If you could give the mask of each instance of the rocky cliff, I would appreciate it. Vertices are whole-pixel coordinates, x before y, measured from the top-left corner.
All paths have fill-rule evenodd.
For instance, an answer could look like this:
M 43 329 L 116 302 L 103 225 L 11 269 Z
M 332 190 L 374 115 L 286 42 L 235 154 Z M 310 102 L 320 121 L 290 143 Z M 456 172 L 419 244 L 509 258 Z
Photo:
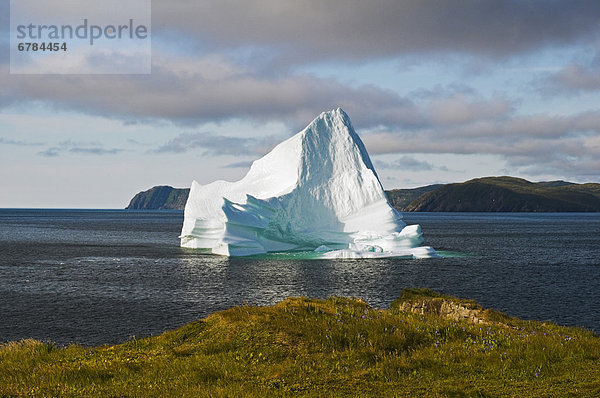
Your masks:
M 138 193 L 131 200 L 126 209 L 147 210 L 161 210 L 165 209 L 176 210 L 183 210 L 189 194 L 190 189 L 178 189 L 168 186 L 156 186 L 148 190 Z

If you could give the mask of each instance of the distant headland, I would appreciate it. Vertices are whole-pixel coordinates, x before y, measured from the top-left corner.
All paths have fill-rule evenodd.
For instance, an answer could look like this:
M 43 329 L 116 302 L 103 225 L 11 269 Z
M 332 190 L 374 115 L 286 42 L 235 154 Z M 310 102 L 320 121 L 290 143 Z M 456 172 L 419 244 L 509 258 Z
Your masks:
M 141 210 L 183 210 L 185 206 L 189 193 L 190 189 L 179 189 L 168 186 L 155 186 L 155 187 L 137 194 L 132 198 L 126 209 Z
M 573 212 L 600 212 L 600 184 L 596 183 L 579 184 L 562 181 L 539 182 L 535 183 L 519 178 L 503 176 L 479 178 L 460 183 L 431 185 L 412 189 L 397 189 L 386 191 L 390 203 L 396 210 L 404 212 Z M 125 209 L 146 210 L 183 210 L 189 194 L 189 189 L 157 186 L 145 191 L 137 193 Z

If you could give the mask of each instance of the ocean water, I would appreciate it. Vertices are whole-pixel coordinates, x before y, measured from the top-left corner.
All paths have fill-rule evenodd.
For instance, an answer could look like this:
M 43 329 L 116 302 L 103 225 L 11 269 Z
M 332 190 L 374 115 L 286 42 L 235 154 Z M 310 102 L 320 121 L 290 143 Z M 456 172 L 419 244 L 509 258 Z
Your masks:
M 158 334 L 223 309 L 242 304 L 270 305 L 289 296 L 325 297 L 336 295 L 362 298 L 373 307 L 386 308 L 405 287 L 428 287 L 443 293 L 476 300 L 486 307 L 492 307 L 514 316 L 584 327 L 600 333 L 600 214 L 474 213 L 404 213 L 407 224 L 421 224 L 427 243 L 444 255 L 441 259 L 306 260 L 268 256 L 245 258 L 227 258 L 200 254 L 193 250 L 178 248 L 178 238 L 184 215 L 178 211 L 70 210 L 0 210 L 0 342 L 32 338 L 63 344 L 98 345 Z

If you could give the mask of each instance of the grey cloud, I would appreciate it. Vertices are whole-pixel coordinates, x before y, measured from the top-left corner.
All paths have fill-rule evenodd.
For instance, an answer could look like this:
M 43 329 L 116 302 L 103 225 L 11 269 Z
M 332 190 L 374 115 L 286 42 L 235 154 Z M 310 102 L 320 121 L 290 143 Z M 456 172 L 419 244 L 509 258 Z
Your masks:
M 508 139 L 499 135 L 498 137 L 479 137 L 468 140 L 456 139 L 451 136 L 446 136 L 429 132 L 423 132 L 417 136 L 402 134 L 385 133 L 369 135 L 363 138 L 370 154 L 413 153 L 434 153 L 457 154 L 492 154 L 510 157 L 517 156 L 532 156 L 539 157 L 575 152 L 574 155 L 591 152 L 587 149 L 581 147 L 580 151 L 573 151 L 573 147 L 567 143 L 566 138 L 548 140 L 531 137 L 522 137 L 518 139 Z M 578 143 L 583 143 L 582 137 L 574 137 L 570 139 Z
M 95 147 L 75 147 L 69 149 L 69 152 L 78 154 L 101 155 L 110 155 L 119 153 L 124 151 L 122 149 L 118 149 L 114 148 L 112 149 L 107 149 Z
M 129 138 L 127 139 L 127 143 L 133 146 L 149 146 L 153 144 L 146 142 L 141 142 L 141 141 Z
M 61 148 L 52 147 L 45 150 L 37 153 L 39 156 L 48 157 L 58 157 L 61 153 Z
M 5 139 L 7 138 L 1 137 L 0 138 L 0 145 L 4 145 L 23 146 L 40 146 L 45 144 L 38 142 L 30 142 L 19 140 Z
M 10 24 L 10 0 L 0 0 L 0 32 L 4 31 L 8 31 Z
M 408 96 L 419 104 L 418 109 L 413 111 L 421 118 L 421 127 L 432 126 L 441 126 L 464 125 L 479 121 L 504 120 L 516 111 L 513 103 L 499 94 L 495 94 L 490 98 L 485 98 L 473 88 L 462 84 L 451 84 L 446 86 L 439 86 L 432 89 L 412 91 Z
M 4 64 L 8 64 L 10 57 L 10 48 L 8 42 L 3 42 L 0 38 L 0 66 L 7 66 Z M 6 72 L 4 70 L 0 70 L 1 74 Z M 1 30 L 0 34 L 2 34 Z
M 70 140 L 60 142 L 57 146 L 50 147 L 43 151 L 38 152 L 37 155 L 45 157 L 57 157 L 65 154 L 65 153 L 89 155 L 103 156 L 104 155 L 114 155 L 123 152 L 123 149 L 113 148 L 103 148 L 101 143 L 95 142 L 91 142 L 87 143 L 83 142 L 75 142 Z
M 448 134 L 455 137 L 471 138 L 478 137 L 499 137 L 506 140 L 521 139 L 524 137 L 556 139 L 568 136 L 574 134 L 581 134 L 600 133 L 600 111 L 590 111 L 573 115 L 563 116 L 558 116 L 541 114 L 527 115 L 506 118 L 502 120 L 484 120 L 454 128 L 449 129 Z
M 584 91 L 595 91 L 600 89 L 600 65 L 595 65 L 586 67 L 575 64 L 570 64 L 558 72 L 552 75 L 543 82 L 543 87 L 542 91 L 551 91 L 552 89 L 562 91 L 571 91 L 575 92 Z
M 353 0 L 299 0 L 291 1 L 269 0 L 206 0 L 195 2 L 183 0 L 153 0 L 152 5 L 152 27 L 154 37 L 168 40 L 173 37 L 186 42 L 192 42 L 192 48 L 205 51 L 214 48 L 232 48 L 251 47 L 263 54 L 275 53 L 281 59 L 296 63 L 311 60 L 363 60 L 378 57 L 390 58 L 401 55 L 428 52 L 449 53 L 456 52 L 495 57 L 504 57 L 536 50 L 543 47 L 570 44 L 583 40 L 595 40 L 599 29 L 600 3 L 594 0 L 535 0 L 527 1 L 513 0 L 495 1 L 473 0 L 460 1 L 384 0 L 371 1 Z M 1 0 L 0 5 L 0 28 L 9 25 L 9 1 Z M 66 7 L 39 10 L 49 20 L 55 12 L 63 16 L 74 8 L 63 0 Z M 92 12 L 98 14 L 111 11 L 99 7 Z M 82 15 L 72 14 L 78 18 Z
M 429 104 L 427 111 L 432 122 L 437 125 L 444 125 L 463 124 L 473 122 L 477 120 L 492 120 L 504 118 L 514 111 L 513 107 L 507 100 L 499 98 L 488 100 L 477 99 L 473 100 L 462 94 L 457 94 L 444 98 L 435 98 Z
M 375 166 L 380 169 L 393 169 L 415 171 L 427 171 L 434 170 L 436 167 L 432 164 L 428 162 L 418 160 L 412 157 L 404 156 L 391 162 L 387 162 L 379 160 L 375 160 Z
M 157 37 L 177 37 L 185 41 L 197 39 L 206 45 L 211 42 L 222 53 L 226 48 L 237 49 L 247 45 L 265 54 L 289 51 L 312 62 L 333 58 L 354 58 L 360 61 L 377 56 L 392 58 L 408 53 L 435 51 L 446 54 L 460 52 L 498 56 L 504 56 L 551 45 L 573 43 L 594 36 L 600 26 L 596 20 L 600 6 L 599 2 L 576 0 L 566 5 L 561 1 L 490 1 L 438 2 L 382 0 L 376 2 L 337 0 L 324 1 L 302 0 L 291 2 L 260 0 L 249 2 L 238 0 L 209 0 L 198 2 L 156 0 L 153 4 L 154 27 Z M 16 76 L 0 75 L 0 104 L 25 104 L 32 101 L 41 101 L 58 108 L 123 119 L 127 122 L 166 120 L 187 124 L 242 118 L 260 121 L 277 120 L 299 129 L 321 111 L 340 106 L 350 113 L 358 129 L 382 125 L 391 128 L 421 128 L 431 125 L 463 124 L 479 119 L 501 118 L 512 112 L 511 104 L 499 97 L 483 101 L 463 93 L 431 102 L 428 109 L 422 109 L 412 99 L 375 86 L 348 87 L 334 80 L 317 78 L 280 69 L 248 69 L 253 63 L 245 59 L 242 66 L 221 58 L 181 60 L 161 55 L 155 50 L 152 76 Z M 567 84 L 583 87 L 594 87 L 600 84 L 592 71 L 570 72 Z M 0 5 L 0 20 L 5 13 Z M 286 60 L 292 56 L 279 54 Z
M 587 61 L 583 61 L 581 55 L 568 64 L 551 72 L 545 77 L 536 81 L 539 91 L 544 95 L 569 94 L 576 94 L 580 92 L 600 91 L 600 47 L 596 39 L 595 47 L 595 51 Z M 585 59 L 590 56 L 588 48 L 585 55 Z
M 598 172 L 596 159 L 600 159 L 600 111 L 558 117 L 541 115 L 525 116 L 516 116 L 499 121 L 477 122 L 458 127 L 452 126 L 433 129 L 423 129 L 417 132 L 409 131 L 387 132 L 366 135 L 363 139 L 367 148 L 371 154 L 411 153 L 497 155 L 506 159 L 508 165 L 528 173 L 565 175 L 577 177 L 592 176 L 597 179 Z
M 98 141 L 88 141 L 90 142 L 82 141 L 77 141 L 70 139 L 68 140 L 60 141 L 58 145 L 63 148 L 72 147 L 101 147 L 102 143 Z
M 282 139 L 272 137 L 258 138 L 247 138 L 216 135 L 204 132 L 202 133 L 185 133 L 177 136 L 152 152 L 158 153 L 183 153 L 198 148 L 202 149 L 204 155 L 212 156 L 227 155 L 246 155 L 250 154 L 263 155 L 277 143 Z
M 239 0 L 206 0 L 201 2 L 173 1 L 162 0 L 153 2 L 153 29 L 158 35 L 179 31 L 205 44 L 235 48 L 245 46 L 273 48 L 298 61 L 304 59 L 366 59 L 372 57 L 392 57 L 408 53 L 435 52 L 460 52 L 496 57 L 502 57 L 531 51 L 546 46 L 558 46 L 582 40 L 594 40 L 599 28 L 600 3 L 594 0 L 552 1 L 535 0 L 526 2 L 517 0 L 497 1 L 470 0 L 457 2 L 445 2 L 381 0 L 373 2 L 355 0 L 300 0 L 289 2 L 274 0 L 258 0 L 250 2 Z
M 5 66 L 8 64 L 10 57 L 10 49 L 9 45 L 10 37 L 10 11 L 9 7 L 10 3 L 9 0 L 0 0 L 0 66 Z M 5 68 L 0 68 L 0 73 L 9 73 L 3 69 Z M 1 95 L 0 98 L 1 101 Z
M 434 137 L 435 141 L 430 141 L 425 137 L 425 141 L 401 139 L 389 137 L 371 137 L 364 140 L 368 149 L 376 154 L 385 144 L 387 153 L 394 153 L 393 147 L 400 152 L 409 153 L 413 151 L 421 153 L 491 155 L 496 155 L 505 159 L 509 167 L 513 169 L 515 173 L 526 173 L 530 175 L 546 175 L 551 174 L 567 176 L 580 179 L 585 177 L 597 181 L 598 177 L 598 163 L 596 159 L 600 158 L 600 151 L 584 148 L 580 138 L 574 138 L 568 141 L 526 140 L 514 143 L 498 141 L 456 142 L 450 139 L 444 140 Z M 401 147 L 394 141 L 402 141 Z
M 16 104 L 31 101 L 42 101 L 55 107 L 128 120 L 135 118 L 142 120 L 169 120 L 182 124 L 195 124 L 203 122 L 242 118 L 263 122 L 270 120 L 284 121 L 295 128 L 301 128 L 320 112 L 340 106 L 351 114 L 357 127 L 368 127 L 384 124 L 394 126 L 414 126 L 423 123 L 416 106 L 412 101 L 393 92 L 372 86 L 347 87 L 336 81 L 320 79 L 305 75 L 297 75 L 275 78 L 267 78 L 251 74 L 244 74 L 233 77 L 210 79 L 184 71 L 174 71 L 167 68 L 177 69 L 176 61 L 166 65 L 158 64 L 151 76 L 26 76 L 0 76 L 0 83 L 4 86 L 0 96 L 5 102 Z M 193 63 L 183 67 L 194 68 Z
M 510 159 L 509 165 L 517 168 L 519 172 L 531 175 L 542 175 L 555 174 L 568 176 L 579 181 L 590 182 L 598 182 L 598 170 L 600 170 L 600 162 L 598 154 L 573 157 L 559 154 L 537 159 L 535 163 L 531 163 L 531 159 Z
M 252 164 L 254 162 L 250 161 L 243 161 L 241 162 L 237 162 L 225 165 L 224 168 L 249 168 Z
M 78 0 L 62 0 L 53 2 L 52 6 L 34 7 L 27 9 L 27 16 L 34 20 L 44 19 L 44 23 L 50 24 L 56 16 L 61 17 L 57 23 L 61 23 L 67 18 L 72 19 L 76 22 L 81 22 L 82 18 L 96 19 L 100 18 L 104 20 L 115 15 L 115 10 L 108 7 L 104 4 L 83 4 Z M 5 23 L 9 23 L 10 7 L 10 0 L 0 0 L 0 22 Z M 139 2 L 125 2 L 119 5 L 119 11 L 125 14 L 129 12 L 136 12 L 133 7 L 140 6 Z M 35 4 L 31 0 L 28 4 Z

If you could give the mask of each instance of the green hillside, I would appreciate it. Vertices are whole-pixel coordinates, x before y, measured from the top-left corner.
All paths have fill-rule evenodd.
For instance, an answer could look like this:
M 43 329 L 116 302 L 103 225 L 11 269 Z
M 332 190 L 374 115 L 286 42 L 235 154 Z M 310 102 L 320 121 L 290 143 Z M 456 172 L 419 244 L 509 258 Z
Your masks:
M 401 210 L 403 211 L 448 212 L 456 211 L 473 212 L 595 212 L 600 211 L 600 184 L 579 184 L 567 183 L 562 181 L 554 182 L 533 183 L 523 179 L 511 177 L 488 177 L 475 179 L 462 183 L 445 185 L 433 191 L 423 194 Z
M 356 397 L 545 397 L 600 396 L 600 339 L 590 331 L 512 318 L 495 311 L 482 309 L 477 303 L 438 295 L 424 288 L 407 291 L 386 310 L 374 309 L 361 300 L 334 297 L 326 300 L 291 298 L 270 307 L 239 306 L 158 336 L 130 341 L 120 345 L 88 348 L 77 346 L 62 348 L 32 340 L 8 343 L 0 347 L 0 396 L 74 397 Z
M 390 203 L 395 209 L 400 210 L 404 209 L 412 202 L 424 194 L 441 188 L 444 184 L 437 184 L 411 189 L 395 189 L 386 191 L 387 196 Z

